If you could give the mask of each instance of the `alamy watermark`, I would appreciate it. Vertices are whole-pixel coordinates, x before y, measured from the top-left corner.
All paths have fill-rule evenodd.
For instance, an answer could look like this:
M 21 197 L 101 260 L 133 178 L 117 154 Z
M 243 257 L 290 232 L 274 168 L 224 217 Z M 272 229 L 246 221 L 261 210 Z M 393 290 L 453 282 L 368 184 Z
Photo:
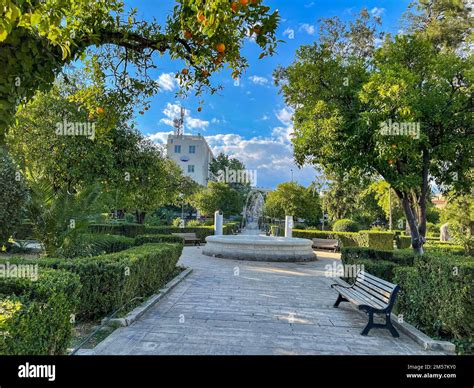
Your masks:
M 248 184 L 253 187 L 257 186 L 257 170 L 238 170 L 230 169 L 226 166 L 225 170 L 219 170 L 216 177 L 217 181 L 221 183 L 231 183 Z
M 365 269 L 363 265 L 354 264 L 350 265 L 345 265 L 338 263 L 334 262 L 331 264 L 327 264 L 325 267 L 325 277 L 341 277 L 345 278 L 356 279 L 359 275 L 359 278 L 363 278 Z
M 390 118 L 390 120 L 380 123 L 380 133 L 385 136 L 409 136 L 419 140 L 420 136 L 420 122 L 393 122 Z
M 34 264 L 12 264 L 8 262 L 5 264 L 0 264 L 0 278 L 24 278 L 29 279 L 34 281 L 38 280 L 38 264 L 32 265 Z
M 61 136 L 83 136 L 88 138 L 93 141 L 95 137 L 95 123 L 91 122 L 70 122 L 65 119 L 63 120 L 65 121 L 56 123 L 56 135 Z

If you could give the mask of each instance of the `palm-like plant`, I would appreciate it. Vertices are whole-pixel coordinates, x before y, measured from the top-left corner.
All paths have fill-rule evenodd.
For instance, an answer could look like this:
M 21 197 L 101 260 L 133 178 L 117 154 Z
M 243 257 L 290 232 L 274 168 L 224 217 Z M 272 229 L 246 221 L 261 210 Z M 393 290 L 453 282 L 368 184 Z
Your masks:
M 59 248 L 70 244 L 77 239 L 80 233 L 85 231 L 90 222 L 90 216 L 101 211 L 100 197 L 101 193 L 99 186 L 89 186 L 77 193 L 71 194 L 67 190 L 63 189 L 55 191 L 50 183 L 43 181 L 30 180 L 30 199 L 27 208 L 28 215 L 30 220 L 33 224 L 33 232 L 36 239 L 41 242 L 47 256 L 54 256 Z

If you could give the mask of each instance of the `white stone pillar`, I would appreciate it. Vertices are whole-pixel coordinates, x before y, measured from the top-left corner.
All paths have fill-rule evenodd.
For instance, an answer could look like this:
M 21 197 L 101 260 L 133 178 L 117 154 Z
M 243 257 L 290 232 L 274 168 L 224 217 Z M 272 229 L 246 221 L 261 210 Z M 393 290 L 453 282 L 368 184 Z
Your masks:
M 292 237 L 293 221 L 293 216 L 286 216 L 285 219 L 285 237 L 289 237 L 290 238 Z
M 218 236 L 223 235 L 223 214 L 222 214 L 218 211 L 215 212 L 214 229 L 214 235 Z

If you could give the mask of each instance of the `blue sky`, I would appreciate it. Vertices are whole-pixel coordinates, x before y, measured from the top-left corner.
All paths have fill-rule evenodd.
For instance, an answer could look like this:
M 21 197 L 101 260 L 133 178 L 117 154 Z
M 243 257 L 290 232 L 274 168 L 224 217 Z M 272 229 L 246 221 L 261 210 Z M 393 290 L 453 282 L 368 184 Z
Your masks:
M 170 125 L 180 103 L 187 109 L 185 134 L 203 134 L 216 155 L 222 151 L 239 158 L 245 163 L 247 168 L 258 171 L 258 187 L 274 188 L 277 184 L 291 180 L 292 172 L 295 180 L 306 186 L 314 179 L 315 173 L 312 167 L 298 168 L 294 165 L 290 137 L 292 131 L 291 112 L 285 105 L 282 97 L 273 85 L 272 72 L 279 65 L 288 65 L 293 62 L 296 50 L 300 45 L 313 43 L 317 39 L 318 19 L 337 15 L 343 20 L 351 19 L 363 7 L 383 18 L 383 30 L 396 33 L 400 27 L 399 22 L 401 15 L 407 8 L 410 0 L 381 0 L 367 1 L 345 0 L 265 0 L 266 5 L 279 10 L 282 20 L 278 30 L 278 38 L 286 42 L 279 45 L 277 54 L 273 57 L 257 60 L 260 53 L 258 46 L 249 40 L 245 45 L 243 53 L 249 60 L 249 69 L 242 77 L 239 85 L 235 85 L 229 71 L 224 71 L 213 76 L 213 83 L 224 85 L 224 89 L 214 96 L 204 95 L 205 103 L 202 112 L 197 112 L 198 100 L 194 98 L 179 101 L 175 96 L 177 86 L 174 80 L 174 74 L 183 68 L 183 62 L 172 61 L 165 56 L 158 58 L 157 69 L 153 75 L 161 86 L 161 91 L 151 100 L 151 108 L 142 116 L 138 115 L 137 120 L 140 130 L 161 144 L 172 129 Z M 126 5 L 132 5 L 139 10 L 138 17 L 146 19 L 154 16 L 161 22 L 174 6 L 174 1 L 138 0 L 132 1 L 126 0 Z M 290 39 L 293 31 L 294 38 Z

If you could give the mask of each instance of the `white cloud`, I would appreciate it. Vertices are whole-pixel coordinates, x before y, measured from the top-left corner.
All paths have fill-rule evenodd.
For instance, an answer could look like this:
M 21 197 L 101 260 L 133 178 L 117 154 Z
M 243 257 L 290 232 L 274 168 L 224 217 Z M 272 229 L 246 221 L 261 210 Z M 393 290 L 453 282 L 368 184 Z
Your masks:
M 178 86 L 178 84 L 174 73 L 162 73 L 158 78 L 156 82 L 157 82 L 162 90 L 167 91 L 171 91 L 175 90 Z
M 284 108 L 276 112 L 276 116 L 280 122 L 286 126 L 291 126 L 292 124 L 292 120 L 294 112 L 293 110 L 287 107 Z
M 264 86 L 268 84 L 269 82 L 269 80 L 267 78 L 259 76 L 250 76 L 249 79 L 252 82 L 257 85 Z
M 314 25 L 310 25 L 310 24 L 305 23 L 300 26 L 300 31 L 303 31 L 310 35 L 315 35 L 316 31 L 316 29 Z
M 378 17 L 383 16 L 381 15 L 385 13 L 385 8 L 375 7 L 370 10 L 370 14 L 373 16 Z
M 247 169 L 256 170 L 258 178 L 258 187 L 273 188 L 281 183 L 291 181 L 291 170 L 293 170 L 294 179 L 301 184 L 307 186 L 311 183 L 315 175 L 313 167 L 305 167 L 302 169 L 298 169 L 294 162 L 292 145 L 283 134 L 289 130 L 288 128 L 276 128 L 271 137 L 254 137 L 247 140 L 238 134 L 223 134 L 205 137 L 216 155 L 222 152 L 236 157 L 243 161 Z
M 167 132 L 157 132 L 148 136 L 147 137 L 147 138 L 160 144 L 166 144 L 168 136 L 169 135 L 174 133 L 173 131 L 169 131 Z
M 174 119 L 179 118 L 180 116 L 181 109 L 180 105 L 176 104 L 168 103 L 162 113 L 166 116 L 159 121 L 166 125 L 173 127 L 174 123 Z M 185 129 L 196 129 L 205 130 L 210 125 L 209 121 L 202 120 L 197 118 L 193 118 L 190 114 L 190 111 L 186 109 L 185 112 Z
M 209 125 L 209 121 L 207 121 L 195 118 L 188 117 L 185 118 L 186 127 L 193 129 L 206 129 Z

